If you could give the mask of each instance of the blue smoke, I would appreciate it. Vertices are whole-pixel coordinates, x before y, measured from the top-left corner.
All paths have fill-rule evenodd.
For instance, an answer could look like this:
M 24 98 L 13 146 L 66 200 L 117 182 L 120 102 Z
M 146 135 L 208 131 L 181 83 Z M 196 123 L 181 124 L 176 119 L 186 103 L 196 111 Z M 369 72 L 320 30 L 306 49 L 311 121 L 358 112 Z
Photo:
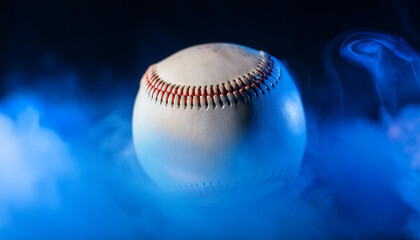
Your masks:
M 419 56 L 407 43 L 393 35 L 373 32 L 345 33 L 328 45 L 322 58 L 328 74 L 329 85 L 322 86 L 321 93 L 333 88 L 333 99 L 338 100 L 330 106 L 334 114 L 318 109 L 316 102 L 304 95 L 308 126 L 308 145 L 300 174 L 297 180 L 254 202 L 237 206 L 203 206 L 198 203 L 175 198 L 159 192 L 143 171 L 135 156 L 131 136 L 131 115 L 135 96 L 122 90 L 100 99 L 84 97 L 76 90 L 81 78 L 56 66 L 55 72 L 61 72 L 54 81 L 68 81 L 74 90 L 61 94 L 58 90 L 51 92 L 49 88 L 41 87 L 29 90 L 18 88 L 0 102 L 0 239 L 246 239 L 396 239 L 409 238 L 420 239 L 420 138 L 420 108 L 418 104 Z M 309 89 L 319 98 L 318 89 Z M 4 81 L 16 82 L 12 75 Z M 366 113 L 371 111 L 377 112 L 376 117 Z
M 340 49 L 340 54 L 348 61 L 368 71 L 374 83 L 378 97 L 382 106 L 389 111 L 394 112 L 402 105 L 408 101 L 413 100 L 419 100 L 420 92 L 419 93 L 420 79 L 420 61 L 419 57 L 416 53 L 404 40 L 393 35 L 369 32 L 358 32 L 347 37 L 343 42 Z
M 0 108 L 0 239 L 80 239 L 101 238 L 105 239 L 146 237 L 152 234 L 139 217 L 149 211 L 153 211 L 153 207 L 147 207 L 149 195 L 143 196 L 148 190 L 148 181 L 137 162 L 131 143 L 130 105 L 121 94 L 118 103 L 125 103 L 127 107 L 112 103 L 106 103 L 105 109 L 99 106 L 92 110 L 89 103 L 74 96 L 67 98 L 59 98 L 60 94 L 50 94 L 44 90 L 21 90 L 2 100 Z M 144 208 L 140 213 L 133 199 Z M 57 78 L 66 79 L 66 75 Z M 98 119 L 97 114 L 103 116 Z M 154 218 L 159 217 L 155 213 Z
M 329 180 L 334 180 L 334 185 L 338 185 L 335 197 L 340 205 L 335 209 L 346 213 L 340 216 L 365 238 L 405 238 L 409 236 L 419 238 L 420 229 L 418 204 L 420 200 L 419 181 L 418 152 L 415 151 L 418 139 L 419 127 L 418 122 L 419 110 L 418 103 L 420 99 L 419 84 L 420 59 L 417 53 L 403 40 L 395 35 L 375 32 L 348 32 L 332 41 L 324 52 L 323 61 L 332 83 L 339 95 L 336 99 L 340 102 L 340 119 L 333 118 L 322 122 L 322 127 L 313 130 L 322 134 L 326 142 L 312 149 L 317 155 L 326 143 L 331 147 L 323 152 L 328 155 L 322 159 L 332 176 Z M 365 112 L 376 112 L 375 117 Z M 319 139 L 314 139 L 313 143 L 319 142 Z

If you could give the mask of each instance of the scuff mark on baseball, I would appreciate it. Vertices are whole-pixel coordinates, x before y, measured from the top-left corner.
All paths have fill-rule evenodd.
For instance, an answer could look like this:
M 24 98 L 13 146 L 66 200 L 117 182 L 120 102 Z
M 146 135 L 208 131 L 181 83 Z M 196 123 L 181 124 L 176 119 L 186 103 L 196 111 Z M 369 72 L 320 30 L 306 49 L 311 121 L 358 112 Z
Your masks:
M 195 46 L 182 50 L 151 66 L 142 77 L 134 108 L 133 121 L 133 135 L 136 151 L 141 164 L 150 177 L 164 190 L 174 192 L 185 192 L 201 196 L 205 196 L 234 191 L 256 191 L 267 192 L 295 178 L 298 174 L 306 142 L 306 127 L 304 111 L 298 90 L 284 63 L 264 52 L 233 44 L 214 43 Z

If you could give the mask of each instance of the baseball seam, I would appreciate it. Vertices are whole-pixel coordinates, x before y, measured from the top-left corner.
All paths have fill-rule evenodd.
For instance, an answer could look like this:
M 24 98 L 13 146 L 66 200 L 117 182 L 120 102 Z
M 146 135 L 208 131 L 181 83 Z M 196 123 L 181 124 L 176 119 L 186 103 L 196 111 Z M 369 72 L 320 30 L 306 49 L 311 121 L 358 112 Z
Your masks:
M 219 84 L 194 86 L 169 83 L 162 79 L 159 75 L 156 68 L 156 64 L 150 66 L 145 75 L 145 81 L 141 81 L 143 86 L 146 90 L 146 93 L 149 98 L 162 105 L 180 108 L 201 109 L 201 108 L 210 109 L 223 108 L 226 106 L 238 105 L 242 102 L 252 101 L 274 88 L 280 78 L 280 70 L 275 68 L 274 60 L 270 55 L 260 50 L 261 55 L 259 62 L 254 70 L 236 78 Z
M 257 176 L 252 179 L 236 179 L 221 181 L 211 181 L 193 184 L 189 184 L 177 185 L 176 187 L 178 191 L 183 192 L 190 195 L 199 196 L 206 196 L 210 195 L 217 194 L 224 191 L 231 191 L 234 189 L 239 189 L 244 187 L 264 185 L 277 182 L 284 179 L 283 177 L 287 176 L 292 171 L 296 170 L 295 165 L 293 164 L 287 164 L 278 170 L 274 169 L 270 172 L 266 172 L 261 176 Z

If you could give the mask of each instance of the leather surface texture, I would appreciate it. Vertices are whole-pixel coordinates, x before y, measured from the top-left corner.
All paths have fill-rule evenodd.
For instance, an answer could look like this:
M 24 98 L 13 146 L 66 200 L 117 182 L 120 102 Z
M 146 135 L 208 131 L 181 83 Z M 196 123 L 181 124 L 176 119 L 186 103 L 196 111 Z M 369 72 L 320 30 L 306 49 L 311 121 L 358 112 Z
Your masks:
M 254 187 L 262 190 L 266 186 L 277 186 L 297 176 L 303 155 L 306 142 L 306 126 L 304 112 L 299 92 L 285 64 L 264 52 L 233 44 L 217 43 L 194 46 L 180 51 L 149 68 L 142 78 L 133 113 L 133 135 L 135 148 L 142 166 L 152 179 L 163 189 L 204 195 L 235 189 L 245 189 Z

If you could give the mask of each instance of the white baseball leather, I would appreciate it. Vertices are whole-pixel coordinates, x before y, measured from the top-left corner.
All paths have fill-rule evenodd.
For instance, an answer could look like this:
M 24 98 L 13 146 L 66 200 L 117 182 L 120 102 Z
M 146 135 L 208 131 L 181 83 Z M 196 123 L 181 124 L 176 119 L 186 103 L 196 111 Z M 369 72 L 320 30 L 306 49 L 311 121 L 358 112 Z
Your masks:
M 276 186 L 297 175 L 306 143 L 306 124 L 300 96 L 294 82 L 284 64 L 266 53 L 234 44 L 217 43 L 194 46 L 180 51 L 150 67 L 142 78 L 134 109 L 133 120 L 133 134 L 136 151 L 143 168 L 158 185 L 164 189 L 202 194 L 216 193 L 224 189 L 245 188 L 253 186 L 262 187 L 267 185 Z

